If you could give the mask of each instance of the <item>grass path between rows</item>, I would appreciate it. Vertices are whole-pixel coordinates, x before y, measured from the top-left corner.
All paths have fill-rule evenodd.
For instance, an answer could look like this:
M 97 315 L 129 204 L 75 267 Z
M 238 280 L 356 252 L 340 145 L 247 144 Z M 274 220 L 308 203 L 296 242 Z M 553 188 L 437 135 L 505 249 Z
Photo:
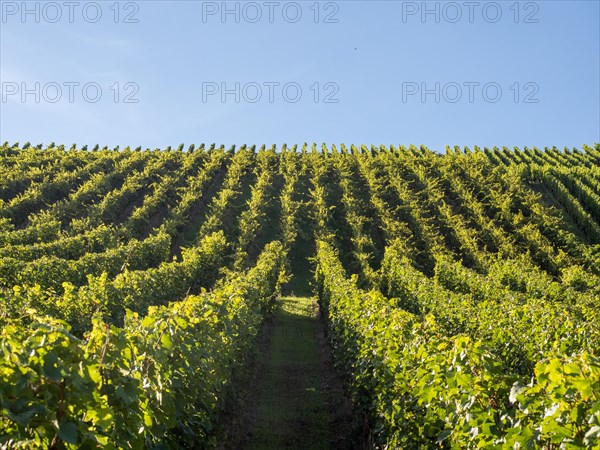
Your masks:
M 315 449 L 350 448 L 348 442 L 348 404 L 342 397 L 341 387 L 336 385 L 327 364 L 328 351 L 323 334 L 322 324 L 318 319 L 318 306 L 310 297 L 283 297 L 279 302 L 270 330 L 269 343 L 262 370 L 257 381 L 258 395 L 254 420 L 249 429 L 249 442 L 245 448 L 256 450 L 283 449 Z

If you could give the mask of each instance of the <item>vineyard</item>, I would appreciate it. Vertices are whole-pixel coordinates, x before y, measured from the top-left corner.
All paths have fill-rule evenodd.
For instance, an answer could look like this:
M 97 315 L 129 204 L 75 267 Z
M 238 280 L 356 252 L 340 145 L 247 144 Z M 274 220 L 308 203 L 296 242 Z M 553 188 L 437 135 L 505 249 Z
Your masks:
M 333 364 L 367 438 L 361 446 L 384 449 L 426 448 L 571 449 L 600 447 L 600 144 L 579 150 L 447 148 L 443 155 L 422 147 L 349 146 L 195 147 L 159 150 L 46 147 L 4 143 L 0 153 L 0 448 L 218 448 L 226 437 L 226 423 L 255 355 L 263 327 L 286 296 L 309 292 L 317 302 Z

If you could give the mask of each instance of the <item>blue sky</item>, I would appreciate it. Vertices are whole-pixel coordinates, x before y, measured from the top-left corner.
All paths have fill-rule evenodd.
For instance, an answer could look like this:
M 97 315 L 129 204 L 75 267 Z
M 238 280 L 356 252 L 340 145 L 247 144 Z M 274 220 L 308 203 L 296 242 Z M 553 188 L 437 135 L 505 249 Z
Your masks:
M 600 13 L 598 1 L 405 2 L 401 1 L 263 2 L 140 1 L 136 2 L 27 2 L 25 17 L 22 2 L 1 1 L 0 38 L 0 141 L 62 144 L 159 147 L 195 144 L 300 144 L 304 142 L 360 144 L 422 144 L 442 152 L 445 146 L 578 146 L 600 142 Z

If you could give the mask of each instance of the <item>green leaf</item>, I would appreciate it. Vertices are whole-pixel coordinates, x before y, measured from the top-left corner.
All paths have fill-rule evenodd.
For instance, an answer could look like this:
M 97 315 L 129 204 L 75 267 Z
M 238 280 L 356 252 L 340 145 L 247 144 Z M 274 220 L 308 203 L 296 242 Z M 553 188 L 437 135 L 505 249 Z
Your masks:
M 87 365 L 88 373 L 88 374 L 93 382 L 98 385 L 100 384 L 102 379 L 101 376 L 100 372 L 97 365 L 89 365 L 88 367 Z
M 60 425 L 59 434 L 59 438 L 65 442 L 73 444 L 78 444 L 78 430 L 76 424 L 72 422 L 64 422 Z
M 168 350 L 171 350 L 173 346 L 172 342 L 171 337 L 168 333 L 164 333 L 162 336 L 161 340 L 161 344 L 163 347 L 164 348 Z
M 148 411 L 144 411 L 144 425 L 149 428 L 150 427 L 152 426 L 152 422 L 153 423 L 151 414 L 148 413 Z
M 452 430 L 443 430 L 443 431 L 439 433 L 436 442 L 437 444 L 441 444 L 452 434 Z
M 54 380 L 61 380 L 61 369 L 58 364 L 58 358 L 55 351 L 52 351 L 45 355 L 44 360 L 44 375 Z

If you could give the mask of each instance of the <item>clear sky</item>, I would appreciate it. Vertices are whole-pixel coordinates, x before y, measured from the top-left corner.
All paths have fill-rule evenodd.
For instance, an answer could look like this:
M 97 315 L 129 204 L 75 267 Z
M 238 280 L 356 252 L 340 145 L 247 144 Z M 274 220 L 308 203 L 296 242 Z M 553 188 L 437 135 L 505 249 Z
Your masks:
M 204 143 L 251 145 L 314 142 L 332 144 L 421 144 L 442 152 L 445 145 L 573 147 L 600 142 L 600 10 L 598 1 L 481 1 L 435 2 L 375 1 L 301 2 L 103 1 L 22 2 L 1 0 L 0 35 L 0 142 L 47 143 L 151 148 Z

